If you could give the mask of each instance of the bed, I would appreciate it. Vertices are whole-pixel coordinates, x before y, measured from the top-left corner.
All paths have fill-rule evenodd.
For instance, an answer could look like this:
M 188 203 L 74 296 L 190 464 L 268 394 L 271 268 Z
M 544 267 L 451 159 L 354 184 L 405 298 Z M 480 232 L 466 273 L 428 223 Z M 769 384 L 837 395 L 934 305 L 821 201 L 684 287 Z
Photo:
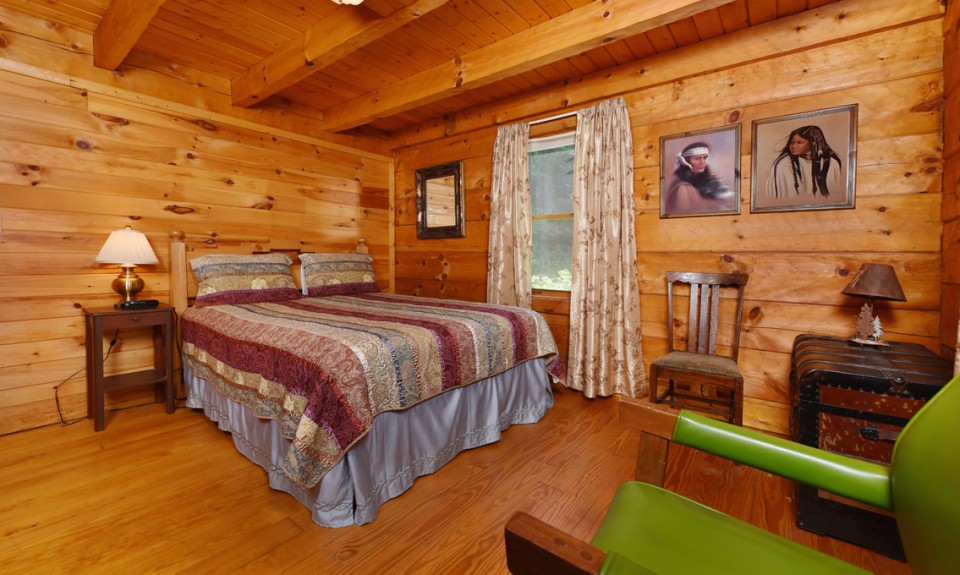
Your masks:
M 552 336 L 541 315 L 530 310 L 470 302 L 413 297 L 379 292 L 367 254 L 300 254 L 300 287 L 291 273 L 291 259 L 285 254 L 240 255 L 210 253 L 187 260 L 184 242 L 174 233 L 171 252 L 173 302 L 181 311 L 182 362 L 188 407 L 199 409 L 231 435 L 239 452 L 266 470 L 270 487 L 291 494 L 310 511 L 313 522 L 330 528 L 372 522 L 385 502 L 411 488 L 416 478 L 436 471 L 463 450 L 495 442 L 509 425 L 537 423 L 553 404 L 551 384 L 562 379 L 563 371 Z M 193 306 L 187 307 L 189 275 L 195 272 L 199 281 Z

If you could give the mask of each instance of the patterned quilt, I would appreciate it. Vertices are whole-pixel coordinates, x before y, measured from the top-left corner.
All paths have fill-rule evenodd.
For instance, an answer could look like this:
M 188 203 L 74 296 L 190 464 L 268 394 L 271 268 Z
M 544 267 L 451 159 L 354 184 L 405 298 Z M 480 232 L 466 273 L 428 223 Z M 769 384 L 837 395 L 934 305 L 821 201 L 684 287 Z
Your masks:
M 296 483 L 308 488 L 316 484 L 370 428 L 376 415 L 385 411 L 401 410 L 446 391 L 490 377 L 532 358 L 546 357 L 551 376 L 558 382 L 564 375 L 554 340 L 542 316 L 528 309 L 381 293 L 296 299 L 282 302 L 212 306 L 187 309 L 182 318 L 183 362 L 218 388 L 222 394 L 251 408 L 258 417 L 277 419 L 283 434 L 293 442 L 283 470 Z

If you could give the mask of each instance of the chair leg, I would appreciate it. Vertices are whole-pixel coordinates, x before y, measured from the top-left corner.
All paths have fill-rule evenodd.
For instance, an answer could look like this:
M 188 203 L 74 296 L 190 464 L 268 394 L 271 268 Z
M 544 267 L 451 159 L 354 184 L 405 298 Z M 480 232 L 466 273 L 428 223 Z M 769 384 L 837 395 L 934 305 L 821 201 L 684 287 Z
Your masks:
M 743 379 L 738 379 L 734 384 L 732 401 L 733 403 L 732 415 L 733 413 L 732 421 L 735 425 L 742 426 L 743 424 Z
M 674 381 L 672 378 L 668 380 L 667 389 L 662 393 L 658 394 L 658 386 L 660 379 L 659 368 L 655 365 L 651 365 L 651 388 L 648 392 L 649 398 L 652 403 L 662 403 L 669 398 L 668 406 L 676 408 L 675 399 L 675 392 Z
M 668 380 L 667 388 L 663 393 L 658 396 L 655 396 L 654 403 L 663 403 L 666 401 L 671 408 L 676 408 L 676 397 L 675 382 L 672 378 Z
M 669 369 L 657 369 L 657 366 L 651 366 L 650 403 L 663 404 L 675 409 L 688 409 L 697 410 L 720 417 L 729 422 L 741 426 L 743 421 L 743 378 L 735 380 L 731 378 L 722 381 L 708 382 L 693 378 L 693 382 L 685 380 L 683 376 L 677 376 Z
M 648 396 L 649 400 L 653 403 L 658 403 L 657 393 L 658 381 L 658 369 L 656 365 L 651 365 L 650 370 L 650 379 L 649 383 Z

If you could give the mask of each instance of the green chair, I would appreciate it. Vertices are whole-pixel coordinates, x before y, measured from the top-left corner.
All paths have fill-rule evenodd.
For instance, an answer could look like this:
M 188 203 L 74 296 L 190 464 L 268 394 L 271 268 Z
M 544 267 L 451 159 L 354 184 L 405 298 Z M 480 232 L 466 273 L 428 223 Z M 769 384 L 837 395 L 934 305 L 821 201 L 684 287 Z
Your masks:
M 960 385 L 958 375 L 914 416 L 897 439 L 889 467 L 803 445 L 687 412 L 669 413 L 660 406 L 624 399 L 621 404 L 621 420 L 638 424 L 642 431 L 638 476 L 660 484 L 667 448 L 666 435 L 673 441 L 894 512 L 909 565 L 913 575 L 956 573 L 960 567 Z M 650 574 L 778 574 L 863 574 L 868 572 L 646 482 L 633 480 L 620 486 L 604 520 L 590 544 L 578 540 L 524 513 L 516 514 L 506 526 L 507 565 L 513 574 L 546 573 L 553 575 L 596 573 L 621 575 Z

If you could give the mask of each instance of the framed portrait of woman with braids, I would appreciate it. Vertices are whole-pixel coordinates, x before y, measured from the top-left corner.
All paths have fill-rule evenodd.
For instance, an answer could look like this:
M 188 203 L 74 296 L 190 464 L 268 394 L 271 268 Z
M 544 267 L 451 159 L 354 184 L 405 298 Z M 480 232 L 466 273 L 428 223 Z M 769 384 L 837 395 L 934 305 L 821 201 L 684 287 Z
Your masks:
M 853 208 L 855 201 L 855 184 L 857 149 L 857 104 L 754 121 L 752 125 L 752 163 L 751 212 L 767 212 Z

